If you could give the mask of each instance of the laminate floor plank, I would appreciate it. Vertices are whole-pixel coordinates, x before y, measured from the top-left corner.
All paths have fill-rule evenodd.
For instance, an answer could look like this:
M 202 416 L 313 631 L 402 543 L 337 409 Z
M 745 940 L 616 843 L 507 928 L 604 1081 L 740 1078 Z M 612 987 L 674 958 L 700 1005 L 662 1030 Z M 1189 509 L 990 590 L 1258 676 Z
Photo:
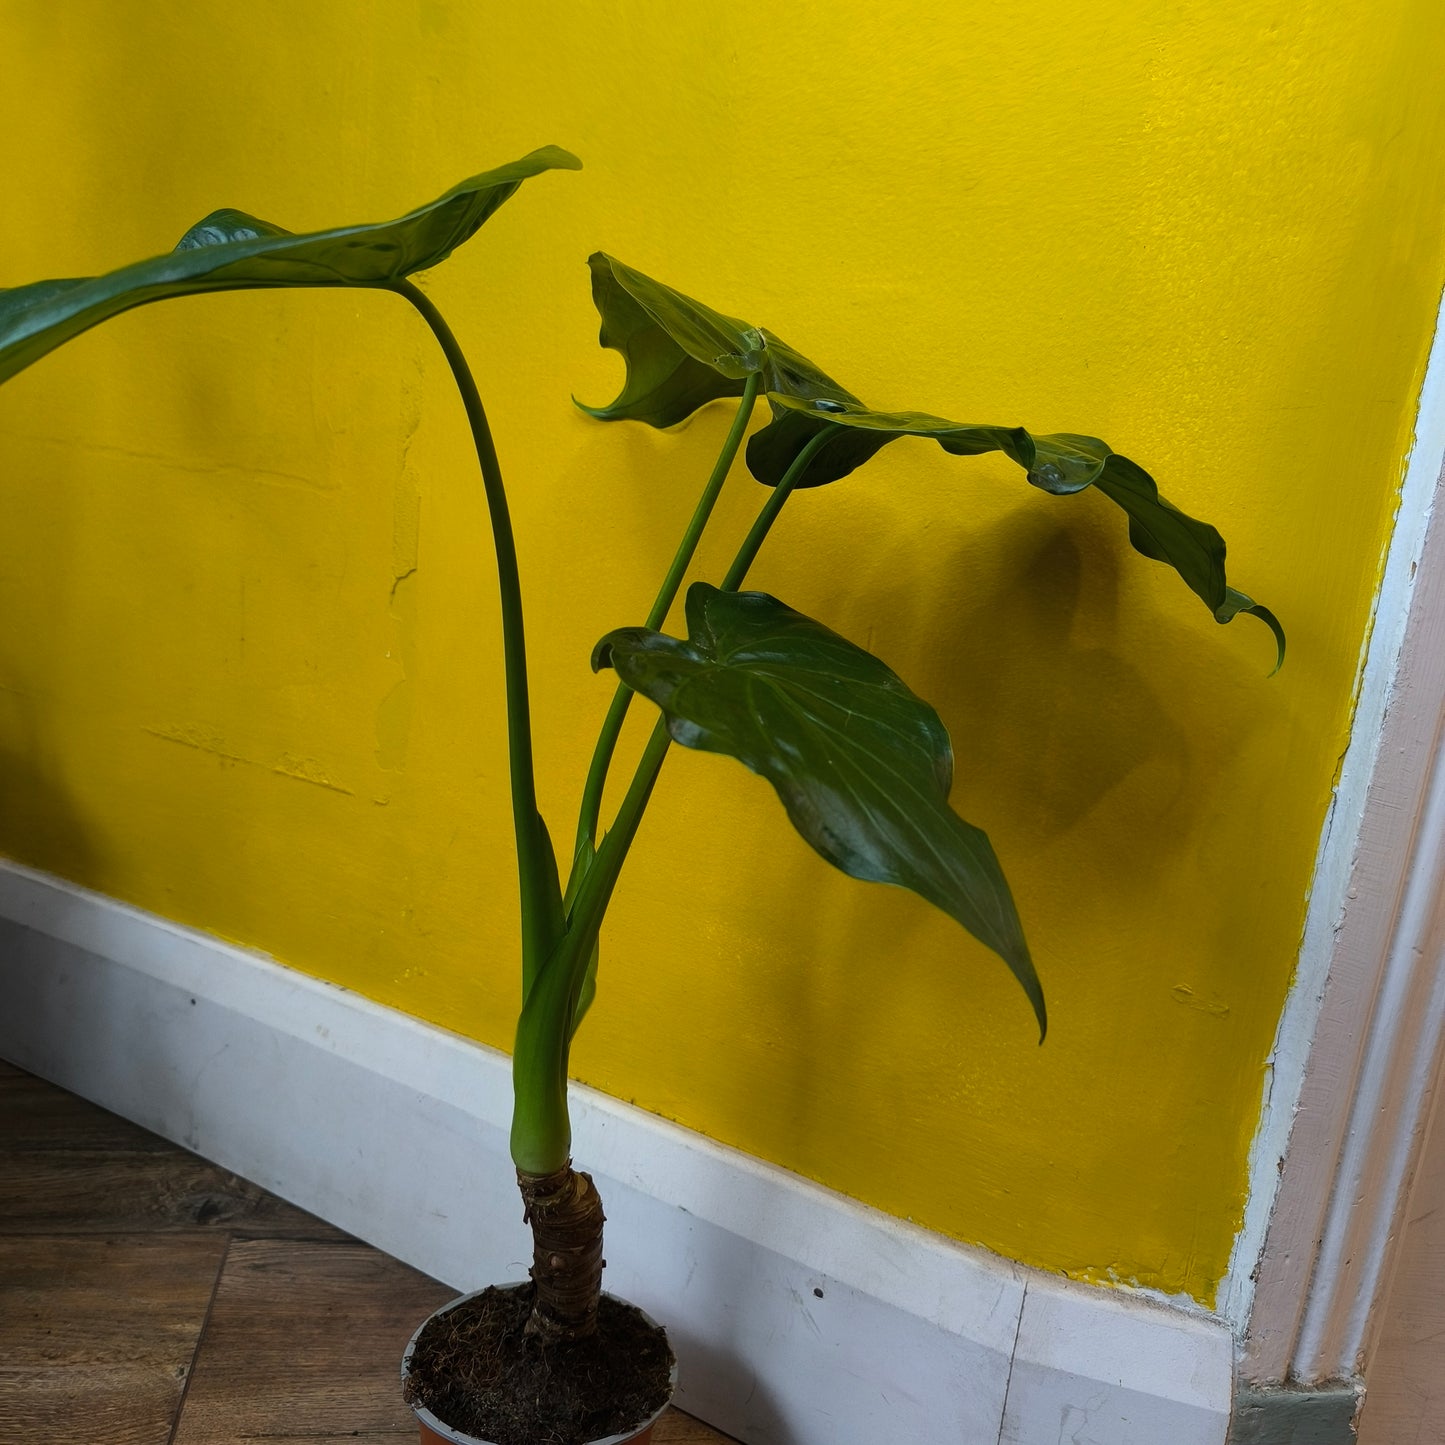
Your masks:
M 130 1122 L 39 1079 L 16 1071 L 0 1078 L 0 1227 L 6 1234 L 119 1233 L 212 1228 L 291 1237 L 347 1239 L 341 1231 L 244 1180 Z
M 0 1152 L 42 1150 L 168 1153 L 177 1147 L 155 1134 L 46 1081 L 10 1067 L 9 1073 L 0 1073 Z
M 737 1445 L 733 1438 L 722 1434 L 698 1420 L 672 1408 L 659 1421 L 654 1431 L 653 1445 Z
M 10 1445 L 166 1445 L 228 1244 L 223 1234 L 150 1238 L 0 1236 L 0 1442 Z
M 409 1336 L 424 1317 L 453 1295 L 450 1289 L 360 1242 L 235 1240 L 228 1254 L 174 1445 L 226 1445 L 259 1436 L 286 1441 L 326 1441 L 355 1438 L 415 1439 L 416 1425 L 400 1394 L 399 1363 Z
M 48 1149 L 5 1154 L 0 1179 L 0 1226 L 6 1234 L 99 1234 L 189 1232 L 202 1229 L 293 1238 L 346 1239 L 342 1232 L 257 1187 L 188 1153 L 71 1151 Z

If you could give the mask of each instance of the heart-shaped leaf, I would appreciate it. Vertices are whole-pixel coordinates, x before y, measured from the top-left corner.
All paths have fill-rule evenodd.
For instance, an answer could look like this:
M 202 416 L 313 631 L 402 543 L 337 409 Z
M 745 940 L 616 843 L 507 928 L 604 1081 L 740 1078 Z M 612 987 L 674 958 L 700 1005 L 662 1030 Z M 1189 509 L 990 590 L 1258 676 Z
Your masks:
M 1044 1030 L 1044 1000 L 1007 883 L 986 834 L 959 817 L 947 804 L 954 764 L 949 736 L 937 714 L 876 657 L 764 593 L 727 593 L 698 582 L 687 593 L 688 641 L 643 628 L 625 628 L 607 634 L 594 649 L 593 668 L 611 665 L 625 683 L 660 706 L 672 738 L 688 747 L 731 755 L 772 783 L 797 831 L 827 860 L 853 877 L 908 887 L 943 910 L 1004 959 L 1024 989 Z
M 190 229 L 172 252 L 97 277 L 41 282 L 0 292 L 0 382 L 5 381 L 69 339 L 126 310 L 158 300 L 209 291 L 270 287 L 387 286 L 439 263 L 468 238 L 515 192 L 523 180 L 553 168 L 579 168 L 577 157 L 551 145 L 461 183 L 436 200 L 394 221 L 293 235 L 280 227 L 233 210 L 217 211 Z

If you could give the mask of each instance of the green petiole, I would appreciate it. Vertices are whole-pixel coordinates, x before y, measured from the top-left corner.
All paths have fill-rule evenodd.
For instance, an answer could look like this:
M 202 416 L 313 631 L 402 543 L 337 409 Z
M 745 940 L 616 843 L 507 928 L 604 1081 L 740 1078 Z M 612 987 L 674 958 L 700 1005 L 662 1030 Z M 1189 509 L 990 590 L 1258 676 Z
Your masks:
M 511 793 L 520 889 L 524 991 L 556 945 L 564 924 L 555 857 L 536 803 L 527 668 L 520 583 L 514 536 L 499 462 L 478 389 L 457 339 L 436 307 L 415 285 L 403 278 L 389 287 L 413 305 L 434 333 L 450 367 L 464 405 L 482 475 L 494 543 L 500 593 Z
M 738 590 L 783 506 L 814 456 L 836 433 L 830 429 L 824 429 L 815 434 L 807 443 L 774 489 L 755 520 L 720 587 L 723 592 Z
M 660 629 L 669 611 L 739 449 L 754 408 L 761 381 L 761 374 L 753 371 L 746 380 L 744 393 L 715 465 L 652 606 L 645 626 Z M 575 852 L 596 842 L 601 805 L 608 771 L 633 694 L 631 690 L 620 683 L 614 694 L 595 747 L 582 797 Z
M 659 720 L 649 740 L 612 828 L 605 834 L 585 877 L 575 889 L 575 899 L 568 913 L 568 936 L 578 930 L 595 938 L 621 866 L 633 838 L 671 741 L 664 722 Z M 763 506 L 726 575 L 722 590 L 737 590 L 783 506 L 812 459 L 834 432 L 824 430 L 808 442 Z

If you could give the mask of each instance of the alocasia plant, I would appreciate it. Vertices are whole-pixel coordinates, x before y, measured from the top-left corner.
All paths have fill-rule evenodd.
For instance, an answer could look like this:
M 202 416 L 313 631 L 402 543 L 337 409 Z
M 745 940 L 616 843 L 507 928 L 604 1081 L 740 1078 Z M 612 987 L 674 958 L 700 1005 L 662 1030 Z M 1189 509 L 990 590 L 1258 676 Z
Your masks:
M 771 596 L 739 589 L 790 492 L 842 480 L 899 436 L 930 438 L 954 457 L 1002 451 L 1034 487 L 1056 496 L 1097 489 L 1125 511 L 1134 548 L 1173 567 L 1221 623 L 1249 611 L 1271 627 L 1283 659 L 1284 635 L 1271 613 L 1226 583 L 1221 535 L 1163 500 L 1147 472 L 1094 437 L 955 423 L 922 413 L 875 411 L 770 332 L 714 311 L 599 252 L 589 262 L 602 342 L 626 360 L 624 388 L 611 405 L 583 408 L 596 418 L 671 427 L 713 400 L 737 398 L 735 419 L 643 626 L 613 630 L 596 645 L 592 666 L 614 668 L 620 681 L 592 755 L 565 885 L 536 802 L 519 572 L 502 480 L 481 400 L 461 349 L 433 303 L 407 279 L 464 243 L 526 178 L 580 162 L 552 146 L 472 179 L 397 221 L 296 235 L 236 211 L 218 211 L 190 229 L 173 252 L 94 278 L 44 282 L 0 292 L 0 382 L 93 325 L 140 304 L 206 291 L 278 287 L 348 286 L 395 292 L 415 307 L 436 335 L 457 382 L 474 439 L 490 513 L 500 584 L 512 808 L 521 897 L 521 1005 L 514 1057 L 515 1106 L 511 1145 L 535 1246 L 536 1301 L 530 1328 L 548 1338 L 579 1338 L 594 1329 L 601 1273 L 601 1205 L 589 1176 L 571 1170 L 567 1083 L 570 1042 L 595 993 L 600 926 L 670 743 L 731 755 L 773 784 L 795 829 L 826 859 L 852 877 L 904 885 L 948 914 L 1007 963 L 1045 1028 L 1044 998 L 1006 880 L 987 837 L 948 807 L 953 751 L 941 719 L 878 658 Z M 771 416 L 747 441 L 747 468 L 769 491 L 752 528 L 717 586 L 695 581 L 686 596 L 686 639 L 660 632 L 761 398 Z M 626 711 L 637 693 L 659 706 L 660 717 L 610 828 L 601 829 L 603 789 Z

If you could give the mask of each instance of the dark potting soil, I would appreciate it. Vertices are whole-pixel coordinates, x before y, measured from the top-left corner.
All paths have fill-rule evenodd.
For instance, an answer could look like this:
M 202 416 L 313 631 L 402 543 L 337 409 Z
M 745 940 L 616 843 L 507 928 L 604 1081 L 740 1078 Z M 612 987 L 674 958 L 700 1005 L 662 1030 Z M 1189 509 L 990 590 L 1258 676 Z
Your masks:
M 604 1297 L 600 1303 L 597 1335 L 583 1341 L 545 1344 L 523 1332 L 534 1298 L 532 1284 L 509 1288 L 493 1287 L 428 1322 L 414 1347 L 404 1391 L 408 1402 L 422 1405 L 451 1427 L 494 1445 L 582 1445 L 638 1426 L 667 1403 L 673 1358 L 662 1328 L 649 1324 L 635 1307 Z

